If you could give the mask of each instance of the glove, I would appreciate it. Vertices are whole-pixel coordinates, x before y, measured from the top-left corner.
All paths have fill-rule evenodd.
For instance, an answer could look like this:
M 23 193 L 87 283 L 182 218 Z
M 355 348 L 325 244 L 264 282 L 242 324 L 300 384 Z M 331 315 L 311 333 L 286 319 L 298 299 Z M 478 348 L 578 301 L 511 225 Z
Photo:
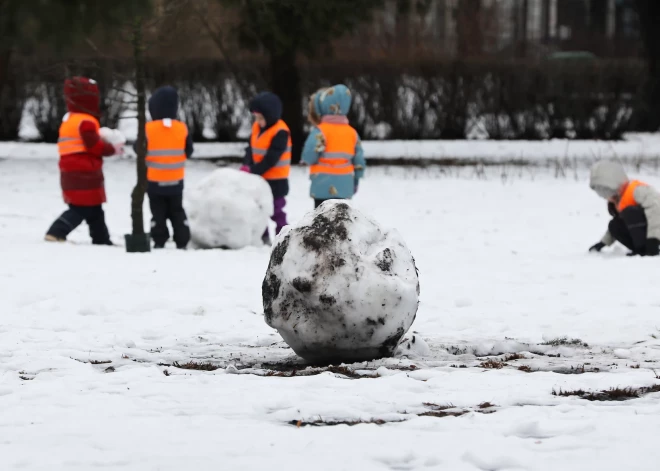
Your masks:
M 589 248 L 589 252 L 600 252 L 605 246 L 606 245 L 602 242 L 598 242 L 598 243 Z
M 242 165 L 239 170 L 243 172 L 250 173 L 251 173 L 250 168 L 248 165 Z
M 659 239 L 651 238 L 646 240 L 646 244 L 645 255 L 648 256 L 656 256 L 660 254 L 660 243 Z
M 618 211 L 616 206 L 614 203 L 610 202 L 608 202 L 607 207 L 608 207 L 608 211 L 611 216 L 615 217 L 618 215 Z

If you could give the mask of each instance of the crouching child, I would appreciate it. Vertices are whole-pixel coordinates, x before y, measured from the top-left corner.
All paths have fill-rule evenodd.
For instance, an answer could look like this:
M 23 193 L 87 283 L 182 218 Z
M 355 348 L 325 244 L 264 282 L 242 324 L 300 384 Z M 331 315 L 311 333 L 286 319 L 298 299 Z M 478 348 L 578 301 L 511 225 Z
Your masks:
M 191 237 L 187 216 L 183 206 L 183 197 L 186 160 L 191 157 L 193 150 L 193 143 L 186 124 L 177 119 L 179 97 L 175 88 L 168 86 L 157 89 L 149 99 L 149 110 L 152 120 L 146 124 L 147 153 L 146 158 L 148 187 L 147 191 L 152 215 L 151 234 L 155 249 L 163 248 L 170 237 L 167 221 L 171 222 L 173 233 L 173 239 L 178 249 L 186 249 Z
M 608 210 L 612 216 L 608 229 L 601 241 L 591 247 L 590 251 L 600 252 L 605 246 L 610 246 L 617 241 L 632 251 L 627 255 L 655 256 L 659 255 L 660 235 L 660 193 L 643 182 L 629 179 L 620 163 L 612 161 L 601 161 L 592 166 L 590 178 L 590 186 L 597 194 L 608 202 Z
M 285 122 L 281 119 L 282 111 L 282 102 L 278 96 L 270 92 L 261 92 L 249 103 L 249 108 L 254 117 L 254 122 L 249 145 L 246 150 L 243 169 L 253 174 L 262 176 L 270 186 L 274 201 L 274 206 L 272 218 L 276 225 L 275 233 L 279 234 L 287 224 L 287 218 L 284 210 L 289 189 L 288 177 L 290 173 L 292 144 L 290 131 Z M 262 237 L 263 243 L 270 246 L 271 240 L 267 226 Z
M 93 245 L 112 245 L 102 204 L 106 202 L 103 169 L 103 158 L 122 153 L 122 145 L 113 145 L 103 140 L 100 135 L 100 96 L 98 86 L 94 80 L 83 77 L 73 77 L 65 81 L 64 92 L 67 109 L 59 130 L 58 144 L 60 180 L 64 201 L 69 208 L 51 225 L 46 234 L 45 240 L 51 242 L 63 242 L 72 231 L 85 221 L 89 228 L 89 232 Z
M 310 122 L 314 125 L 304 145 L 302 156 L 302 163 L 310 166 L 310 176 L 311 182 L 310 195 L 314 200 L 315 209 L 328 199 L 351 199 L 357 191 L 360 180 L 364 174 L 366 163 L 359 135 L 349 123 L 347 116 L 352 102 L 351 91 L 344 85 L 336 85 L 319 91 L 312 97 L 310 107 Z

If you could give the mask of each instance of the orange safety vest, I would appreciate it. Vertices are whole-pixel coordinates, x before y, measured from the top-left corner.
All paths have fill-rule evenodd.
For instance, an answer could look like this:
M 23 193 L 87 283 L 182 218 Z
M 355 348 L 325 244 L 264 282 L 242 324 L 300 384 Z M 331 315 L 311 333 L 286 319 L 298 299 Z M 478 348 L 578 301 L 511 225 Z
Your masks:
M 635 180 L 629 182 L 625 187 L 622 192 L 620 200 L 617 207 L 618 211 L 621 212 L 625 209 L 631 206 L 637 205 L 634 195 L 635 189 L 640 186 L 646 186 L 646 184 L 640 181 Z
M 253 124 L 250 144 L 254 163 L 260 163 L 264 158 L 271 144 L 274 137 L 278 132 L 283 130 L 287 132 L 289 136 L 286 150 L 275 165 L 261 176 L 267 180 L 274 180 L 285 179 L 289 177 L 291 162 L 291 156 L 292 142 L 289 128 L 283 120 L 280 120 L 269 128 L 262 132 L 260 126 L 256 123 Z
M 321 123 L 317 126 L 325 137 L 325 149 L 319 159 L 318 163 L 310 167 L 310 174 L 349 175 L 354 174 L 353 158 L 355 155 L 355 149 L 358 139 L 357 133 L 350 125 L 344 124 Z
M 79 153 L 83 153 L 87 151 L 79 131 L 80 124 L 84 121 L 90 121 L 94 123 L 97 131 L 101 128 L 98 119 L 90 114 L 82 113 L 67 113 L 64 117 L 59 130 L 58 147 L 59 155 L 61 156 Z
M 185 164 L 187 157 L 185 151 L 188 128 L 183 122 L 173 119 L 154 120 L 146 124 L 147 152 L 146 161 L 148 181 L 169 184 L 176 184 L 184 179 L 185 173 Z

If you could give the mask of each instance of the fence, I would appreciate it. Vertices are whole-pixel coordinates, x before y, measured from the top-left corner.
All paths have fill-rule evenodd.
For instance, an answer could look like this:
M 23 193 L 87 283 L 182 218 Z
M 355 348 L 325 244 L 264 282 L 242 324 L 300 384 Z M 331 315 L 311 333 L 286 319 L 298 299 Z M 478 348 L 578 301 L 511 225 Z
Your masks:
M 308 93 L 331 83 L 346 83 L 355 96 L 349 119 L 364 139 L 461 139 L 472 138 L 537 140 L 552 138 L 599 139 L 616 140 L 628 131 L 643 131 L 645 107 L 642 96 L 645 74 L 643 63 L 618 61 L 566 62 L 433 62 L 413 64 L 381 63 L 354 63 L 302 64 L 301 114 L 305 112 Z M 15 63 L 5 87 L 0 92 L 0 140 L 17 140 L 23 110 L 31 116 L 43 142 L 54 142 L 65 107 L 61 91 L 65 71 L 92 75 L 99 83 L 103 98 L 103 125 L 114 127 L 132 106 L 131 64 L 117 61 L 81 61 L 48 65 L 25 62 Z M 178 87 L 181 99 L 180 112 L 196 141 L 233 141 L 239 139 L 239 130 L 249 119 L 247 103 L 252 95 L 266 87 L 265 70 L 261 64 L 234 64 L 233 68 L 222 62 L 206 60 L 178 62 L 165 65 L 156 61 L 147 64 L 147 81 L 149 90 L 166 83 Z

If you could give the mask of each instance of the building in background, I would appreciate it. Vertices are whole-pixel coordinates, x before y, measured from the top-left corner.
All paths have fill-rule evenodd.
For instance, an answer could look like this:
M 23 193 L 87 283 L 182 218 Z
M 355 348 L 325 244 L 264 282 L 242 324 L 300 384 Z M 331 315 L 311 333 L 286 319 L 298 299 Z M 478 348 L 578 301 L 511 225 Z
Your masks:
M 403 57 L 463 58 L 480 56 L 525 57 L 540 58 L 557 51 L 588 51 L 600 57 L 627 57 L 639 55 L 639 26 L 632 0 L 387 0 L 385 8 L 376 14 L 371 28 L 365 28 L 353 37 L 369 49 L 370 54 L 391 56 L 399 53 Z

